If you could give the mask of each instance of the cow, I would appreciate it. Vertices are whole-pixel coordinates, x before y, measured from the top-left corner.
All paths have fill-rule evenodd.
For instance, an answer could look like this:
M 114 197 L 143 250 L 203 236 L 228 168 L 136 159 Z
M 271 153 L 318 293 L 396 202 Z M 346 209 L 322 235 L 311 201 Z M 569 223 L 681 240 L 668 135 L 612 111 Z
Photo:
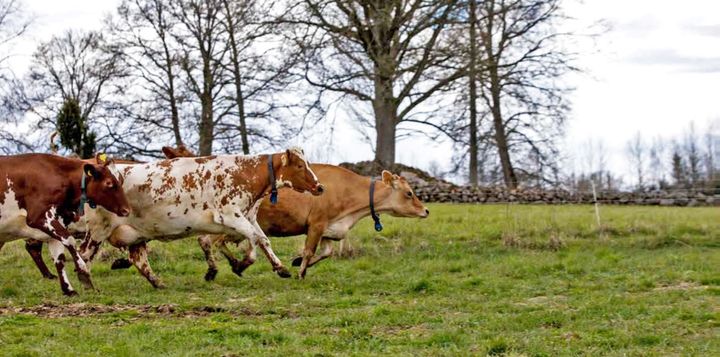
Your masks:
M 301 266 L 297 276 L 304 279 L 307 268 L 332 255 L 332 240 L 343 240 L 352 227 L 362 218 L 372 216 L 379 225 L 378 213 L 387 213 L 394 216 L 427 218 L 430 212 L 414 193 L 405 178 L 386 171 L 382 172 L 380 181 L 373 183 L 374 179 L 360 175 L 338 166 L 312 163 L 311 167 L 326 188 L 326 193 L 318 197 L 300 194 L 288 189 L 279 190 L 279 202 L 273 205 L 267 197 L 260 205 L 257 221 L 266 235 L 278 237 L 293 236 L 303 234 L 307 235 L 302 256 L 293 259 L 292 266 Z M 200 245 L 204 252 L 208 265 L 208 270 L 205 276 L 206 281 L 213 280 L 218 271 L 212 252 L 213 246 L 217 246 L 230 263 L 233 272 L 239 275 L 255 260 L 254 248 L 251 244 L 242 261 L 238 260 L 229 250 L 226 243 L 242 241 L 242 236 L 205 235 L 198 238 Z M 162 151 L 169 157 L 178 157 L 192 155 L 188 150 L 180 151 L 165 146 Z M 319 244 L 324 248 L 318 256 L 314 255 Z M 116 262 L 115 267 L 123 267 L 122 262 Z M 373 206 L 371 210 L 370 197 L 373 197 Z M 371 196 L 371 185 L 374 189 Z
M 268 193 L 274 198 L 279 187 L 287 187 L 299 193 L 308 191 L 314 195 L 321 195 L 324 189 L 299 148 L 291 148 L 284 152 L 260 156 L 225 155 L 190 158 L 177 158 L 136 165 L 117 165 L 124 178 L 123 187 L 134 212 L 124 219 L 102 209 L 87 217 L 91 235 L 81 245 L 81 257 L 91 261 L 101 243 L 106 240 L 118 248 L 128 247 L 130 261 L 155 289 L 164 286 L 153 272 L 147 260 L 147 242 L 151 240 L 173 240 L 199 234 L 225 234 L 229 236 L 247 238 L 253 246 L 259 245 L 271 263 L 274 271 L 281 277 L 291 277 L 289 272 L 271 249 L 270 242 L 256 222 L 256 215 L 262 197 Z
M 64 250 L 68 250 L 74 262 L 79 279 L 86 288 L 93 289 L 88 267 L 76 248 L 75 240 L 68 230 L 68 225 L 78 220 L 85 210 L 86 201 L 91 207 L 96 205 L 120 217 L 127 217 L 132 212 L 120 183 L 109 169 L 110 160 L 102 161 L 96 158 L 96 164 L 49 154 L 24 154 L 12 156 L 0 156 L 0 247 L 5 243 L 13 240 L 30 238 L 36 241 L 47 242 L 58 274 L 62 292 L 69 296 L 77 294 L 70 283 L 64 268 L 65 261 Z

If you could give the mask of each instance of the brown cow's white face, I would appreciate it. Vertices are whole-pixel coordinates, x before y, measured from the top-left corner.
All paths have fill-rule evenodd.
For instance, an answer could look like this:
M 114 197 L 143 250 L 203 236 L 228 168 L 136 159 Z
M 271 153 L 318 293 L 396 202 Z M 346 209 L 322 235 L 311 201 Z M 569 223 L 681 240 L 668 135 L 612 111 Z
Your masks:
M 391 195 L 386 199 L 385 204 L 389 206 L 391 210 L 389 213 L 393 216 L 402 217 L 414 217 L 425 218 L 429 216 L 429 211 L 423 204 L 415 194 L 405 178 L 391 173 L 388 171 L 382 171 L 382 181 L 392 189 Z
M 302 150 L 298 148 L 292 148 L 282 154 L 282 166 L 276 174 L 276 178 L 284 184 L 294 189 L 299 192 L 303 192 L 307 191 L 317 196 L 323 193 L 324 187 L 320 184 L 316 175 L 311 169 L 309 164 L 304 157 Z

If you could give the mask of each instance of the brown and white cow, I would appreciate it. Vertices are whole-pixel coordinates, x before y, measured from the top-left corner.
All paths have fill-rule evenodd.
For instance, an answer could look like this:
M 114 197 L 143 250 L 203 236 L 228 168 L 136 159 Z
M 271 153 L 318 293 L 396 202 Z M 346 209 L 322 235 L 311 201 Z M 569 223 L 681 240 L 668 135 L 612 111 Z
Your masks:
M 313 163 L 311 167 L 326 188 L 326 193 L 318 197 L 300 194 L 288 189 L 279 190 L 279 202 L 273 206 L 268 198 L 263 200 L 258 213 L 257 221 L 267 236 L 283 237 L 307 234 L 303 256 L 293 260 L 293 266 L 300 266 L 299 277 L 305 277 L 307 268 L 328 257 L 332 254 L 331 240 L 343 240 L 352 227 L 361 219 L 371 215 L 369 193 L 372 178 L 359 175 L 349 170 L 337 166 Z M 429 215 L 429 211 L 416 196 L 405 178 L 383 170 L 381 180 L 374 185 L 374 208 L 377 214 L 384 213 L 400 217 L 416 217 L 425 218 Z M 206 235 L 198 238 L 209 266 L 205 279 L 213 280 L 218 270 L 212 252 L 213 246 L 218 246 L 231 265 L 233 272 L 239 275 L 255 260 L 255 253 L 251 244 L 243 261 L 236 259 L 228 248 L 225 242 L 238 242 L 239 238 L 219 235 Z M 169 157 L 181 157 L 193 154 L 187 150 L 179 150 L 166 147 L 162 151 Z M 324 248 L 320 255 L 314 255 L 319 244 Z
M 315 195 L 321 194 L 323 189 L 300 149 L 294 148 L 272 155 L 254 156 L 227 155 L 192 158 L 177 158 L 150 163 L 133 165 L 117 165 L 124 178 L 123 187 L 134 212 L 125 219 L 99 209 L 87 218 L 92 238 L 85 241 L 81 249 L 83 257 L 90 260 L 95 254 L 101 242 L 107 240 L 115 247 L 129 247 L 129 259 L 154 287 L 162 286 L 147 262 L 146 242 L 150 240 L 172 240 L 199 234 L 225 234 L 229 236 L 248 238 L 253 246 L 259 245 L 271 263 L 275 272 L 282 277 L 290 277 L 289 272 L 271 249 L 269 241 L 257 223 L 256 217 L 261 198 L 269 192 L 273 183 L 278 187 L 288 187 L 297 192 L 308 191 Z
M 79 280 L 88 288 L 93 288 L 88 268 L 76 249 L 74 240 L 67 227 L 82 215 L 78 211 L 84 209 L 84 201 L 96 204 L 119 216 L 128 216 L 131 209 L 117 179 L 107 167 L 108 161 L 103 164 L 92 164 L 75 159 L 70 159 L 48 154 L 26 154 L 22 155 L 0 157 L 0 247 L 6 242 L 19 239 L 31 239 L 48 242 L 53 260 L 59 275 L 61 288 L 65 295 L 76 295 L 64 270 L 64 249 L 67 248 L 75 264 Z

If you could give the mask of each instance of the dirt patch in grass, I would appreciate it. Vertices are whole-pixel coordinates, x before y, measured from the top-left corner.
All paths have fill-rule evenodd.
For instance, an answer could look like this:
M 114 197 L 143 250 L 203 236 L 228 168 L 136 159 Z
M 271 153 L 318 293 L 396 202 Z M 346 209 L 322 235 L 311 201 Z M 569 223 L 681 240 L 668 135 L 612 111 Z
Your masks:
M 65 305 L 57 305 L 50 303 L 26 307 L 0 307 L 0 316 L 9 315 L 15 315 L 19 314 L 50 318 L 77 317 L 90 317 L 94 316 L 127 312 L 135 313 L 140 317 L 166 316 L 181 317 L 203 317 L 215 313 L 226 313 L 231 315 L 256 316 L 262 313 L 248 309 L 228 309 L 216 306 L 202 306 L 189 309 L 179 309 L 175 304 L 147 305 L 126 305 L 122 304 L 114 305 L 108 305 L 77 303 Z
M 691 290 L 704 290 L 709 288 L 708 286 L 699 284 L 694 282 L 680 282 L 676 284 L 659 286 L 652 290 L 659 291 L 670 291 Z

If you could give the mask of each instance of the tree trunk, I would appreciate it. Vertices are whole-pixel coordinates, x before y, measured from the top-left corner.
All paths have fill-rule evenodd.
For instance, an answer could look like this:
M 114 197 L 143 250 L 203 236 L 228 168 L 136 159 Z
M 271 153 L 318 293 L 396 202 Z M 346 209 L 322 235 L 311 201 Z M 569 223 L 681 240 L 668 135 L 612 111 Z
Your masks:
M 469 91 L 469 112 L 470 116 L 469 131 L 470 136 L 469 145 L 470 154 L 469 171 L 469 182 L 472 187 L 477 187 L 478 183 L 478 144 L 477 133 L 478 129 L 477 124 L 477 104 L 476 61 L 478 54 L 476 40 L 477 42 L 476 25 L 477 21 L 476 8 L 476 0 L 469 0 L 469 19 L 470 23 L 469 30 L 470 48 L 468 69 Z
M 249 155 L 250 153 L 245 111 L 240 66 L 239 55 L 235 35 L 235 24 L 233 20 L 231 9 L 228 1 L 224 1 L 225 17 L 231 53 L 232 70 L 236 95 L 235 99 L 238 110 L 239 122 L 239 129 L 241 140 L 243 154 Z
M 392 87 L 392 82 L 390 79 L 376 78 L 375 83 L 375 98 L 373 101 L 376 129 L 376 143 L 375 160 L 385 166 L 389 166 L 395 164 L 395 150 L 397 107 L 393 96 Z
M 497 69 L 497 64 L 493 63 L 490 68 L 491 86 L 492 106 L 491 110 L 495 132 L 495 137 L 503 174 L 505 184 L 508 189 L 516 189 L 518 185 L 517 178 L 511 161 L 503 117 L 502 118 L 500 92 L 501 89 Z
M 200 156 L 207 156 L 212 154 L 212 150 L 214 134 L 213 102 L 211 88 L 213 88 L 212 82 L 213 80 L 210 68 L 210 58 L 205 58 L 203 61 L 203 91 L 201 95 L 201 115 L 199 129 L 199 152 Z

